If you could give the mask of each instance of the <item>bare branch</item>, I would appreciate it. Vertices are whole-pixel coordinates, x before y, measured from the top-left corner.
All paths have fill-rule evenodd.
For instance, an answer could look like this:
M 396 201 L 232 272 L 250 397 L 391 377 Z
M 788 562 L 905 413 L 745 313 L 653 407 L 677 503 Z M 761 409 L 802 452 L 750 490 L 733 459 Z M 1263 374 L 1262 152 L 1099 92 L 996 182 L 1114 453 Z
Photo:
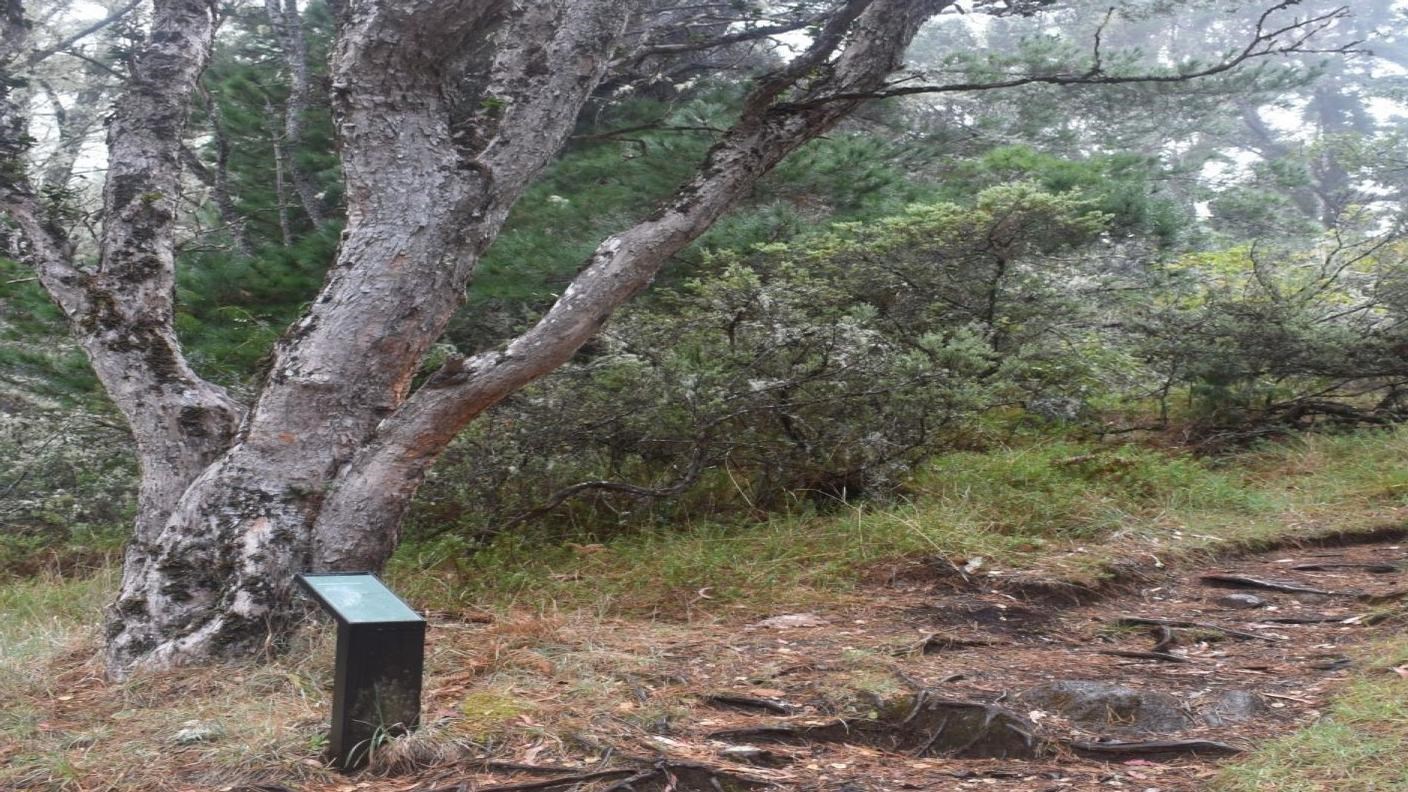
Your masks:
M 1228 72 L 1250 61 L 1277 55 L 1310 54 L 1361 54 L 1362 39 L 1324 49 L 1305 46 L 1310 40 L 1336 22 L 1351 15 L 1347 5 L 1273 30 L 1266 30 L 1267 19 L 1274 12 L 1298 4 L 1301 0 L 1286 0 L 1269 9 L 1261 15 L 1253 36 L 1243 49 L 1215 64 L 1200 69 L 1170 74 L 1145 74 L 1113 75 L 1105 73 L 1100 63 L 1097 43 L 1095 67 L 1080 73 L 1051 74 L 1043 75 L 1023 74 L 1000 80 L 911 85 L 891 85 L 877 91 L 834 93 L 796 104 L 803 107 L 839 101 L 853 101 L 925 94 L 975 92 L 1043 84 L 1064 86 L 1087 85 L 1111 85 L 1153 83 L 1162 84 L 1187 82 Z
M 35 65 L 55 54 L 66 51 L 77 42 L 105 28 L 122 19 L 139 6 L 143 0 L 129 0 L 129 2 L 107 16 L 48 46 L 30 53 L 23 61 L 23 65 L 27 68 Z
M 675 54 L 713 49 L 751 41 L 755 41 L 799 30 L 819 23 L 825 18 L 817 15 L 772 25 L 749 28 L 720 36 L 694 42 L 671 44 L 645 44 L 632 53 L 631 60 L 637 63 L 646 58 L 654 55 Z

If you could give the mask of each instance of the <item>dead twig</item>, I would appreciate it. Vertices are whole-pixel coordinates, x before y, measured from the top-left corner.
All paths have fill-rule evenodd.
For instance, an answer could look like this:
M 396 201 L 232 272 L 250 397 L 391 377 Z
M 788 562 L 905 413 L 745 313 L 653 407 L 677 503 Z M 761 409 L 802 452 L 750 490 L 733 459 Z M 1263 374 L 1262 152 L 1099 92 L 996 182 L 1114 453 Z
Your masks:
M 1200 580 L 1206 584 L 1219 587 L 1260 589 L 1285 593 L 1305 593 L 1330 596 L 1343 595 L 1343 592 L 1335 592 L 1303 586 L 1296 584 L 1237 575 L 1225 574 L 1209 574 L 1201 576 Z
M 1101 650 L 1099 654 L 1136 659 L 1143 659 L 1174 663 L 1186 663 L 1191 662 L 1189 658 L 1165 652 L 1151 651 L 1109 650 Z
M 1211 623 L 1190 621 L 1124 616 L 1113 620 L 1112 624 L 1119 627 L 1148 626 L 1162 626 L 1171 628 L 1192 629 L 1200 629 L 1219 632 L 1234 637 L 1252 640 L 1261 640 L 1275 643 L 1282 638 L 1257 634 L 1234 629 Z
M 1150 755 L 1189 754 L 1203 756 L 1229 756 L 1243 753 L 1241 749 L 1219 742 L 1204 740 L 1174 740 L 1167 741 L 1111 742 L 1073 741 L 1067 744 L 1078 753 L 1092 754 L 1098 757 L 1107 756 L 1134 757 Z

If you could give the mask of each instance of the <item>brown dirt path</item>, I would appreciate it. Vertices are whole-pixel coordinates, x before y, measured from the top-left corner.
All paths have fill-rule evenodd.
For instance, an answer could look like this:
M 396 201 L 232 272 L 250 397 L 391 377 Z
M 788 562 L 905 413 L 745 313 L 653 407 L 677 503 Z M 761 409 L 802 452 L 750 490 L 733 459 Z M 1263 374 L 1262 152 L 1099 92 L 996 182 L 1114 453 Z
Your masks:
M 1277 550 L 1148 577 L 1125 592 L 1082 604 L 1048 594 L 1016 593 L 983 568 L 896 575 L 867 589 L 865 604 L 813 613 L 815 626 L 779 627 L 720 619 L 708 624 L 597 622 L 589 632 L 564 623 L 532 650 L 555 670 L 542 669 L 543 684 L 571 687 L 571 671 L 588 653 L 617 683 L 604 694 L 551 696 L 567 704 L 550 736 L 509 740 L 492 753 L 497 761 L 593 768 L 667 759 L 678 766 L 620 787 L 621 778 L 544 788 L 591 790 L 726 789 L 743 778 L 788 789 L 845 792 L 918 789 L 1081 790 L 1204 790 L 1219 760 L 1199 752 L 1145 753 L 1098 759 L 1071 744 L 1150 740 L 1210 740 L 1241 750 L 1316 720 L 1335 687 L 1355 670 L 1355 647 L 1393 628 L 1383 613 L 1408 597 L 1408 541 L 1382 540 L 1366 544 Z M 956 719 L 920 717 L 915 697 L 922 690 L 928 702 L 952 700 L 1003 707 L 1042 744 L 1033 758 L 955 758 L 943 746 L 983 753 L 982 736 L 971 742 Z M 552 780 L 553 773 L 512 772 L 502 764 L 493 773 L 448 767 L 418 776 L 373 780 L 372 789 L 469 790 Z M 1061 695 L 1036 700 L 1023 691 L 1061 680 L 1100 681 L 1131 689 L 1073 710 Z M 1228 588 L 1211 573 L 1247 577 L 1331 593 L 1287 592 Z M 428 712 L 451 713 L 463 686 L 436 686 L 432 678 Z M 1194 627 L 1120 626 L 1124 616 L 1192 623 Z M 1252 594 L 1266 604 L 1241 610 L 1218 603 L 1228 594 Z M 1176 663 L 1108 653 L 1150 651 L 1159 640 Z M 679 769 L 691 763 L 720 768 L 714 780 Z M 474 641 L 477 627 L 465 625 L 446 641 Z M 1165 722 L 1154 732 L 1136 726 L 1151 713 Z M 764 703 L 710 700 L 720 694 Z

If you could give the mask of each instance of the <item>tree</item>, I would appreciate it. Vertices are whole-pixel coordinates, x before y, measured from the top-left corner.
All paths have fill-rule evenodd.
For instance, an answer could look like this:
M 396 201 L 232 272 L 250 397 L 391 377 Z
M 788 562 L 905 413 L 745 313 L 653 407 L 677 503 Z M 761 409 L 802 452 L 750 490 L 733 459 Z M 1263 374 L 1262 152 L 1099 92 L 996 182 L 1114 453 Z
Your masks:
M 341 4 L 330 86 L 346 189 L 346 228 L 321 293 L 279 341 L 256 398 L 246 406 L 191 370 L 173 327 L 174 251 L 185 130 L 193 93 L 211 50 L 219 13 L 211 0 L 155 0 L 149 33 L 135 55 L 108 128 L 109 166 L 97 260 L 87 264 L 47 215 L 26 173 L 24 113 L 16 98 L 27 26 L 18 0 L 5 0 L 0 88 L 0 206 L 25 241 L 24 255 L 69 321 L 105 389 L 132 429 L 142 470 L 139 510 L 108 632 L 108 670 L 118 677 L 137 669 L 248 655 L 277 642 L 291 623 L 291 581 L 297 571 L 379 568 L 395 546 L 400 518 L 426 471 L 459 430 L 510 393 L 568 361 L 622 303 L 647 286 L 668 258 L 703 233 L 790 152 L 834 127 L 869 99 L 897 94 L 983 90 L 1039 83 L 1070 85 L 1146 81 L 1179 82 L 1226 71 L 1253 58 L 1309 51 L 1312 35 L 1342 19 L 1346 11 L 1284 19 L 1297 2 L 1278 2 L 1260 17 L 1245 46 L 1210 64 L 1142 74 L 1105 65 L 1100 49 L 1064 67 L 949 84 L 890 82 L 915 31 L 937 13 L 962 9 L 954 0 L 856 0 L 795 4 L 808 12 L 772 26 L 754 21 L 713 33 L 723 46 L 807 26 L 810 41 L 801 53 L 753 80 L 734 124 L 721 134 L 693 176 L 652 215 L 604 240 L 538 323 L 502 347 L 448 360 L 415 390 L 411 386 L 419 367 L 462 301 L 474 269 L 524 190 L 570 138 L 582 109 L 610 73 L 672 45 L 638 30 L 670 15 L 671 4 L 592 0 L 510 3 L 491 0 L 348 0 Z M 978 3 L 993 13 L 1030 13 L 1046 2 Z M 297 72 L 297 41 L 285 50 Z

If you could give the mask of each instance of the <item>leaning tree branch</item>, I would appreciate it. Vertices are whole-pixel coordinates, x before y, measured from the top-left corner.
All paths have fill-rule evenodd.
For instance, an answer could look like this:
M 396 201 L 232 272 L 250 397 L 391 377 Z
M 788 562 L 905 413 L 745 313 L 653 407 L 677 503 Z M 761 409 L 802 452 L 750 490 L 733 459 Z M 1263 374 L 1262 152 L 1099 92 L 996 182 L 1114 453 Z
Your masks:
M 1276 11 L 1300 4 L 1301 0 L 1284 0 L 1263 13 L 1259 19 L 1254 35 L 1243 49 L 1208 67 L 1169 74 L 1152 73 L 1119 75 L 1105 73 L 1100 61 L 1098 32 L 1094 65 L 1085 71 L 1053 74 L 1023 74 L 997 80 L 910 85 L 891 84 L 874 91 L 833 94 L 797 104 L 804 107 L 826 102 L 868 100 L 927 94 L 974 92 L 1021 87 L 1031 85 L 1094 86 L 1134 84 L 1166 84 L 1187 82 L 1225 73 L 1251 61 L 1272 56 L 1315 54 L 1363 54 L 1363 39 L 1324 49 L 1307 46 L 1308 42 L 1335 23 L 1350 16 L 1350 8 L 1345 6 L 1271 30 L 1266 27 L 1269 16 Z
M 796 60 L 806 68 L 787 67 L 762 80 L 746 99 L 740 120 L 714 147 L 696 175 L 648 219 L 604 241 L 555 304 L 536 325 L 502 348 L 467 359 L 454 358 L 381 424 L 371 442 L 358 451 L 343 475 L 337 493 L 324 504 L 318 526 L 354 520 L 395 526 L 406 499 L 386 497 L 388 492 L 413 492 L 434 460 L 469 421 L 523 386 L 563 364 L 598 331 L 615 309 L 648 285 L 665 262 L 700 235 L 764 175 L 797 148 L 833 127 L 858 103 L 834 102 L 804 109 L 778 110 L 775 98 L 792 88 L 815 97 L 827 92 L 875 91 L 899 65 L 904 51 L 922 22 L 952 4 L 952 0 L 849 0 L 816 38 L 810 49 Z
M 125 5 L 112 12 L 107 16 L 52 44 L 32 52 L 24 59 L 23 66 L 27 68 L 34 66 L 51 56 L 66 51 L 77 42 L 121 20 L 140 5 L 144 0 L 130 0 Z
M 732 33 L 694 42 L 667 44 L 645 44 L 631 53 L 630 60 L 637 64 L 650 56 L 661 55 L 676 55 L 684 53 L 720 48 L 736 44 L 756 41 L 799 30 L 816 24 L 824 19 L 824 16 L 810 16 L 791 21 L 770 25 L 750 28 Z

